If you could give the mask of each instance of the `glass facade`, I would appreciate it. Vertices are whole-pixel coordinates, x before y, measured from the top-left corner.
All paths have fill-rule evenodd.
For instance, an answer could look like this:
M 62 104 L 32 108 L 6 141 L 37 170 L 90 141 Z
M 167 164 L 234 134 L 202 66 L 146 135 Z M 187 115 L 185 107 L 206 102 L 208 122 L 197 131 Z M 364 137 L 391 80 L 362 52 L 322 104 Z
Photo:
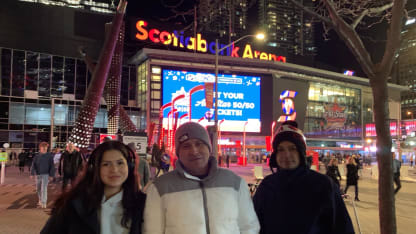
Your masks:
M 308 100 L 304 131 L 307 138 L 323 138 L 346 139 L 360 139 L 362 136 L 361 103 L 361 90 L 359 89 L 342 86 L 320 83 L 311 82 L 308 95 Z
M 36 148 L 40 141 L 50 142 L 51 122 L 51 109 L 54 105 L 54 122 L 53 137 L 57 147 L 63 147 L 68 139 L 81 107 L 81 103 L 87 90 L 91 77 L 84 60 L 28 51 L 0 48 L 0 75 L 1 83 L 0 107 L 2 111 L 0 115 L 0 146 L 7 142 L 14 148 Z M 140 130 L 145 128 L 140 106 L 144 106 L 141 99 L 138 106 L 136 102 L 137 93 L 147 89 L 143 86 L 136 90 L 136 68 L 124 66 L 122 72 L 122 82 L 121 103 L 133 122 Z M 95 120 L 93 134 L 91 141 L 93 144 L 99 140 L 99 133 L 107 133 L 107 114 L 106 107 L 102 104 Z

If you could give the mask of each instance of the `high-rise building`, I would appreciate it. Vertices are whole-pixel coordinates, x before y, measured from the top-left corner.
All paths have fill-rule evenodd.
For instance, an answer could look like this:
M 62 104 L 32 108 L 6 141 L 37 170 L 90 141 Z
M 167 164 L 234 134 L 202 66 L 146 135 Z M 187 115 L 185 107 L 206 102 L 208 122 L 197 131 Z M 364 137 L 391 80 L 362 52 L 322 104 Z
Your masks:
M 69 7 L 79 9 L 89 10 L 90 11 L 102 13 L 114 13 L 117 6 L 116 4 L 120 1 L 112 0 L 20 0 L 18 1 L 26 2 L 30 2 L 48 5 L 55 6 Z
M 247 12 L 248 8 L 247 4 L 247 0 L 226 0 L 222 1 L 214 0 L 201 0 L 198 7 L 198 29 L 205 32 L 212 33 L 216 33 L 221 38 L 227 38 L 231 41 L 231 37 L 237 36 L 241 36 L 247 34 L 245 31 L 247 28 Z
M 409 11 L 409 17 L 406 22 L 401 32 L 402 36 L 401 44 L 398 57 L 396 61 L 396 65 L 397 71 L 396 75 L 398 83 L 405 86 L 409 87 L 411 89 L 408 91 L 402 92 L 401 96 L 402 108 L 402 118 L 415 118 L 416 112 L 416 10 L 412 11 Z
M 314 26 L 311 17 L 299 8 L 295 7 L 289 0 L 259 0 L 259 21 L 267 35 L 268 46 L 276 47 L 282 49 L 286 49 L 289 57 L 292 55 L 312 56 L 316 54 L 317 47 L 316 49 L 314 42 Z M 314 4 L 312 0 L 303 0 L 299 2 L 306 6 Z

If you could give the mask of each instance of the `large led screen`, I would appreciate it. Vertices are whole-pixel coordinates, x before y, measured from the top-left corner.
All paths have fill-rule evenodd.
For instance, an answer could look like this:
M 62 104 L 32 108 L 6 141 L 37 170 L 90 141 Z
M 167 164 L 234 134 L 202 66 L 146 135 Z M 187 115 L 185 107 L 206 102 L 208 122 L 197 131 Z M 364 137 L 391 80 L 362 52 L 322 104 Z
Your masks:
M 205 126 L 214 124 L 214 108 L 207 108 L 205 101 L 205 83 L 215 82 L 215 75 L 211 73 L 190 72 L 186 71 L 169 70 L 163 69 L 163 105 L 167 105 L 163 112 L 163 124 L 164 128 L 171 128 L 177 120 L 177 127 L 182 123 L 189 121 L 189 117 L 194 122 L 198 122 Z M 260 132 L 261 123 L 260 120 L 260 77 L 223 74 L 218 74 L 218 119 L 220 131 L 233 132 Z M 174 112 L 179 114 L 172 114 L 172 107 L 170 103 L 181 94 L 183 98 L 177 99 L 174 103 Z M 215 94 L 211 94 L 214 96 L 214 106 L 215 104 Z M 188 116 L 191 112 L 191 117 Z

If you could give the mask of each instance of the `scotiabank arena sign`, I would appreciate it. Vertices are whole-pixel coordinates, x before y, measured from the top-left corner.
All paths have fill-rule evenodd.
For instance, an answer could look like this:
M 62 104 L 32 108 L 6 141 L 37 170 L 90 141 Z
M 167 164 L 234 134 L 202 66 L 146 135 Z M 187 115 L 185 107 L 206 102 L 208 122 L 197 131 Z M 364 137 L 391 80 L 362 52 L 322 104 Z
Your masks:
M 142 20 L 138 20 L 135 25 L 136 25 L 136 32 L 135 37 L 137 40 L 144 41 L 149 40 L 154 43 L 158 44 L 158 43 L 174 47 L 187 49 L 193 51 L 199 51 L 198 52 L 215 54 L 215 41 L 210 42 L 203 38 L 199 32 L 196 36 L 196 38 L 192 37 L 187 37 L 183 35 L 183 32 L 179 32 L 175 30 L 172 32 L 164 31 L 154 28 L 149 27 L 147 21 Z M 239 57 L 253 59 L 257 59 L 275 61 L 286 62 L 286 57 L 273 54 L 265 52 L 254 50 L 250 44 L 247 44 L 242 47 L 238 47 L 233 44 L 229 47 L 225 49 L 219 54 L 234 57 Z M 220 49 L 226 46 L 226 44 L 219 44 Z

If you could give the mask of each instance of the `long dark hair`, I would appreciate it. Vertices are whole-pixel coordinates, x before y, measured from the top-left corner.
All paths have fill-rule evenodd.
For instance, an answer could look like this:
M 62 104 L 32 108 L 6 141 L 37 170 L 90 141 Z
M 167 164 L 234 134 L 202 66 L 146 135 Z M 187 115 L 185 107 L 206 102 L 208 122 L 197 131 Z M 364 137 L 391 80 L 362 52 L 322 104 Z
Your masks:
M 57 215 L 65 212 L 68 206 L 68 202 L 74 199 L 80 199 L 83 205 L 88 213 L 96 211 L 100 207 L 104 192 L 104 185 L 101 180 L 100 173 L 100 166 L 104 152 L 111 150 L 115 150 L 120 151 L 127 161 L 128 167 L 128 177 L 122 186 L 123 192 L 122 202 L 123 210 L 123 216 L 121 222 L 122 226 L 127 227 L 128 220 L 131 220 L 134 215 L 140 207 L 138 207 L 139 203 L 135 201 L 140 197 L 139 190 L 137 172 L 135 162 L 137 162 L 134 152 L 124 144 L 118 141 L 109 141 L 99 145 L 91 154 L 88 163 L 81 174 L 78 183 L 70 190 L 62 194 L 55 202 L 51 212 L 52 215 Z

